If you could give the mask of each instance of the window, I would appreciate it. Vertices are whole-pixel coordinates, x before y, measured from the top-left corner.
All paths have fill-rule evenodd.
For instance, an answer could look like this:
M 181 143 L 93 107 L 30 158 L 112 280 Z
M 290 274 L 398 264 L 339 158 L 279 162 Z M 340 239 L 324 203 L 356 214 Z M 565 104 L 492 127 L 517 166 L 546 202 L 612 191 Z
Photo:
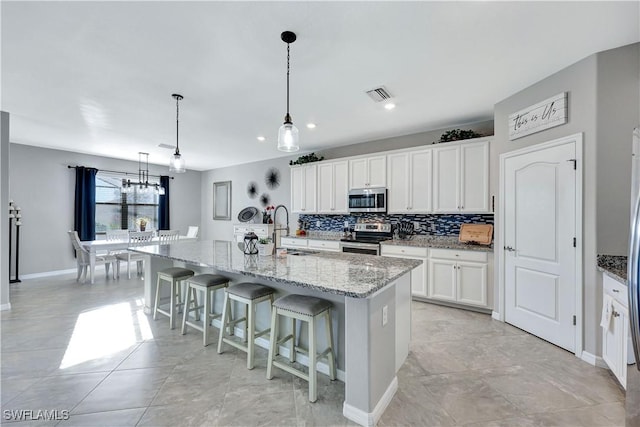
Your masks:
M 122 178 L 98 172 L 96 179 L 96 211 L 95 216 L 96 234 L 104 234 L 107 230 L 120 229 L 137 230 L 136 219 L 143 217 L 150 219 L 146 230 L 153 230 L 158 229 L 158 194 L 154 191 L 141 192 L 136 186 L 133 191 L 129 193 L 122 192 Z

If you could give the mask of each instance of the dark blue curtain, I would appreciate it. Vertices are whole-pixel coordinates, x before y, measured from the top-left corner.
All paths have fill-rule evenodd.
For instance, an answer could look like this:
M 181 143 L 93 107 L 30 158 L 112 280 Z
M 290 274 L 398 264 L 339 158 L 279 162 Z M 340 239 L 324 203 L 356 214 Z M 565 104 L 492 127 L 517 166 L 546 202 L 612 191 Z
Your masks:
M 169 196 L 170 192 L 169 185 L 170 180 L 169 176 L 160 176 L 160 184 L 165 190 L 165 195 L 159 196 L 158 215 L 158 229 L 163 230 L 170 230 L 170 215 L 169 202 L 170 198 Z
M 80 240 L 85 241 L 95 240 L 95 201 L 96 197 L 95 188 L 95 181 L 98 170 L 94 168 L 90 168 L 79 166 L 76 169 L 75 195 L 74 214 L 74 228 L 78 233 Z

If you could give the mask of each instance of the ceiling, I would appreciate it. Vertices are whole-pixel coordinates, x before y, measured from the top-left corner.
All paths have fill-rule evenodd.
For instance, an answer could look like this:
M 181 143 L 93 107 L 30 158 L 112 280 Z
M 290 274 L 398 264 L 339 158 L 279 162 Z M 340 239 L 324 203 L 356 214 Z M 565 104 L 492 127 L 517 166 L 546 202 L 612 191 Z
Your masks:
M 180 92 L 180 148 L 189 169 L 204 170 L 289 155 L 276 151 L 277 133 L 286 113 L 286 44 L 280 40 L 280 32 L 291 29 L 299 38 L 291 47 L 291 115 L 300 132 L 301 153 L 491 119 L 494 104 L 557 71 L 596 52 L 640 41 L 639 2 L 226 2 L 1 2 L 1 108 L 11 114 L 10 142 L 133 160 L 138 160 L 138 151 L 150 152 L 150 163 L 167 164 L 172 151 L 157 144 L 176 144 L 175 102 L 171 94 Z M 398 108 L 388 111 L 364 93 L 383 84 L 393 96 Z M 317 123 L 317 129 L 306 129 L 307 122 Z M 267 138 L 263 143 L 255 139 L 259 134 Z

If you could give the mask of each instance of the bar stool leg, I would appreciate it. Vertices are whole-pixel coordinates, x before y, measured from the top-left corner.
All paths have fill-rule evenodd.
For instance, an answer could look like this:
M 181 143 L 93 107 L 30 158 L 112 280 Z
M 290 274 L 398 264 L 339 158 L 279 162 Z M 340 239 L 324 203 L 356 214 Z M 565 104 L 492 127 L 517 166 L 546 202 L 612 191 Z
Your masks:
M 221 320 L 221 325 L 219 335 L 218 346 L 217 351 L 220 355 L 222 352 L 222 346 L 226 328 L 227 328 L 228 319 L 230 315 L 230 303 L 228 293 L 225 292 L 225 297 L 223 305 L 223 310 Z
M 187 298 L 185 308 L 183 311 L 182 322 L 181 330 L 181 334 L 184 335 L 186 334 L 187 326 L 186 322 L 187 322 L 189 312 L 190 312 L 191 299 L 190 296 L 191 287 L 189 283 L 187 283 Z
M 292 363 L 296 361 L 296 352 L 295 348 L 296 340 L 296 319 L 292 318 L 290 320 L 292 332 L 292 337 L 289 344 L 289 350 L 290 352 L 289 357 L 289 361 Z
M 331 380 L 336 380 L 336 369 L 335 356 L 333 346 L 332 319 L 331 321 L 331 311 L 327 310 L 325 314 L 325 321 L 326 335 L 330 351 L 327 356 L 329 364 L 329 375 Z
M 317 399 L 317 375 L 316 366 L 317 358 L 315 326 L 315 316 L 311 316 L 308 323 L 309 333 L 308 331 L 309 339 L 309 401 L 314 403 Z
M 211 308 L 211 294 L 208 289 L 205 289 L 203 297 L 204 297 L 203 330 L 203 345 L 207 346 L 209 342 L 210 326 L 211 320 L 210 316 Z
M 175 327 L 175 322 L 176 312 L 175 308 L 176 304 L 176 282 L 172 280 L 171 285 L 170 305 L 169 310 L 170 316 L 170 328 L 172 331 Z
M 160 293 L 161 287 L 160 289 L 161 279 L 159 275 L 157 278 L 156 292 L 155 297 L 154 310 L 153 319 L 157 321 L 157 312 L 159 304 L 160 297 Z
M 247 347 L 248 351 L 247 364 L 247 369 L 254 369 L 254 358 L 255 336 L 255 304 L 251 303 L 247 305 L 247 321 L 246 321 L 248 333 L 244 336 L 248 339 Z
M 266 376 L 268 380 L 273 378 L 272 370 L 273 372 L 273 361 L 278 353 L 278 330 L 277 313 L 277 309 L 272 307 L 271 322 L 270 342 L 268 358 L 267 367 L 267 372 Z

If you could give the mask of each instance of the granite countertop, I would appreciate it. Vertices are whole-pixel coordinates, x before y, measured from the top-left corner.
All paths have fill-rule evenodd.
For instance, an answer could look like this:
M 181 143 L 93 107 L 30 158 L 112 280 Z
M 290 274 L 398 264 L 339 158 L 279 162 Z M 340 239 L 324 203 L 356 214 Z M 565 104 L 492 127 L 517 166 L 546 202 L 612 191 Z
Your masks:
M 460 243 L 457 236 L 414 236 L 408 240 L 397 239 L 380 242 L 382 245 L 405 246 L 429 248 L 467 250 L 472 251 L 489 252 L 493 252 L 493 245 L 488 246 L 475 244 Z
M 295 235 L 281 236 L 281 238 L 289 238 L 300 239 L 315 240 L 338 241 L 342 238 L 343 234 L 338 232 L 326 233 L 320 233 L 316 234 L 312 232 L 310 234 L 297 236 Z
M 625 285 L 627 284 L 627 256 L 601 255 L 597 255 L 597 268 L 601 271 Z
M 211 267 L 222 273 L 227 272 L 256 277 L 266 280 L 354 298 L 366 298 L 411 270 L 420 265 L 422 261 L 399 258 L 392 258 L 355 254 L 305 251 L 295 251 L 298 255 L 289 254 L 281 258 L 273 256 L 244 255 L 234 241 L 207 241 L 184 242 L 167 245 L 153 245 L 130 248 L 136 252 L 170 259 L 204 267 Z

